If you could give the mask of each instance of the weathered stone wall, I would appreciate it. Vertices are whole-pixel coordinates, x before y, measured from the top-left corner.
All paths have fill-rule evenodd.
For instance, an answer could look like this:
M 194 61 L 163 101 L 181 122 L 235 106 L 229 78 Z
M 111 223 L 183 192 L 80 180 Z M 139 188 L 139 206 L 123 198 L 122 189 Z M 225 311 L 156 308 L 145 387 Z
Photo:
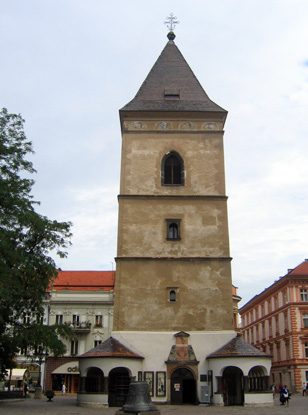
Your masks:
M 119 201 L 118 249 L 115 294 L 114 331 L 158 331 L 187 330 L 192 331 L 233 330 L 233 319 L 231 277 L 227 212 L 227 199 L 225 195 L 224 157 L 223 146 L 223 115 L 204 114 L 198 118 L 189 114 L 163 114 L 163 120 L 158 113 L 153 116 L 138 114 L 138 120 L 132 116 L 122 120 L 123 141 L 122 146 L 121 181 Z M 176 151 L 184 160 L 185 181 L 183 186 L 163 186 L 161 179 L 161 165 L 163 156 L 171 151 Z M 180 240 L 167 240 L 167 219 L 180 219 Z M 169 301 L 170 289 L 176 292 L 176 301 Z

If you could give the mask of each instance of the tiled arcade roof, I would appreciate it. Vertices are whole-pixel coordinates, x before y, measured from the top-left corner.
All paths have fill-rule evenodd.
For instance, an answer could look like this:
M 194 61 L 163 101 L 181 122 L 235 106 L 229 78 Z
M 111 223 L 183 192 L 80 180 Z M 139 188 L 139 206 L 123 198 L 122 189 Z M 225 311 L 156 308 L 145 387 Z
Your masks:
M 111 337 L 99 345 L 87 352 L 77 357 L 80 358 L 89 358 L 93 357 L 110 358 L 132 358 L 143 359 L 143 357 L 133 352 L 126 347 L 117 340 Z
M 247 343 L 243 340 L 241 335 L 238 335 L 228 343 L 207 357 L 208 358 L 221 358 L 238 357 L 236 358 L 243 357 L 271 357 L 268 354 L 263 352 L 258 349 Z

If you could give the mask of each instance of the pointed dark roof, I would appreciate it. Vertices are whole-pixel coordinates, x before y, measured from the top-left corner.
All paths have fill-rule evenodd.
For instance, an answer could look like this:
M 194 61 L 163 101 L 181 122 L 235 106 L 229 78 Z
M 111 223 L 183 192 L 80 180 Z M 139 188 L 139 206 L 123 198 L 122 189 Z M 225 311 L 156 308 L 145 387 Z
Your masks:
M 228 343 L 207 357 L 208 359 L 213 358 L 221 358 L 238 357 L 236 358 L 245 357 L 255 357 L 253 358 L 262 357 L 272 357 L 268 354 L 263 352 L 251 345 L 247 343 L 243 340 L 241 335 L 238 335 Z
M 173 111 L 214 112 L 227 113 L 227 111 L 211 101 L 177 47 L 173 40 L 169 40 L 162 52 L 137 93 L 134 99 L 121 109 L 120 112 L 125 111 Z
M 143 359 L 143 357 L 133 352 L 126 347 L 117 340 L 111 337 L 99 345 L 87 352 L 77 357 L 80 358 L 89 358 L 93 357 L 112 358 L 132 358 Z

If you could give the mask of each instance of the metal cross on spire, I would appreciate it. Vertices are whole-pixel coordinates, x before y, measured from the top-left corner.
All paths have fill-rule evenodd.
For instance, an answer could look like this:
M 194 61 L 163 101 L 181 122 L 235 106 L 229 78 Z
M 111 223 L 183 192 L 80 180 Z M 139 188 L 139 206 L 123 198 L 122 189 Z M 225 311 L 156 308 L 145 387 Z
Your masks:
M 172 14 L 174 13 L 170 13 L 170 16 L 166 17 L 166 21 L 163 23 L 167 25 L 167 26 L 170 31 L 173 31 L 175 27 L 175 25 L 180 23 L 181 22 L 177 21 L 177 17 Z

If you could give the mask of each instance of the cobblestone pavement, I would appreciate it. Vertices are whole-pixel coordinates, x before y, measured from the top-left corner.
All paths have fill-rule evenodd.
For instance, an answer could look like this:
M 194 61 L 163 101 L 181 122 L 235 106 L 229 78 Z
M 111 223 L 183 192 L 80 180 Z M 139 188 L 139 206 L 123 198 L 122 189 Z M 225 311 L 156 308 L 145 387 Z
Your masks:
M 56 395 L 52 402 L 47 402 L 46 398 L 38 399 L 31 399 L 11 401 L 0 401 L 0 414 L 3 415 L 50 415 L 115 415 L 117 408 L 89 408 L 76 406 L 76 395 L 68 395 L 66 396 Z M 308 397 L 303 397 L 300 395 L 293 395 L 289 407 L 280 406 L 278 396 L 276 396 L 274 407 L 243 407 L 239 406 L 227 407 L 205 407 L 182 405 L 184 406 L 172 406 L 160 405 L 156 407 L 161 411 L 161 415 L 233 415 L 237 414 L 258 415 L 280 415 L 284 412 L 294 415 L 302 415 L 308 413 Z

